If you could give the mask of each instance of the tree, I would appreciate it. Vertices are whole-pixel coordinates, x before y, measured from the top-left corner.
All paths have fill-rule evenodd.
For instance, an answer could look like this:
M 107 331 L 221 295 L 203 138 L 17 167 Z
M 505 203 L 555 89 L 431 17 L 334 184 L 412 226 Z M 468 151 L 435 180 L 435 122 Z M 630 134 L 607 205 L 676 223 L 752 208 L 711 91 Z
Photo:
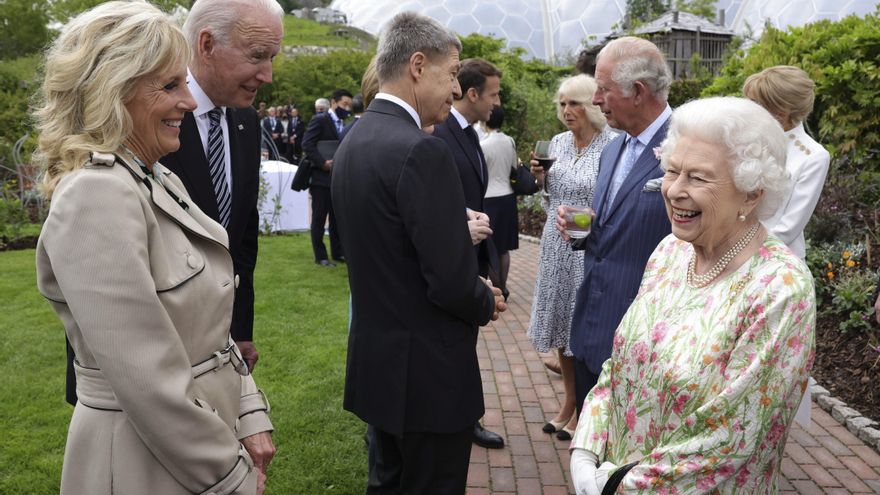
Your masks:
M 627 0 L 627 8 L 626 19 L 623 26 L 628 29 L 633 29 L 644 23 L 649 22 L 667 11 L 668 7 L 663 0 Z
M 56 0 L 51 2 L 50 13 L 52 20 L 62 23 L 66 23 L 69 19 L 89 9 L 107 1 L 105 0 Z M 150 2 L 166 12 L 171 12 L 175 7 L 179 5 L 189 9 L 195 0 L 152 0 Z
M 46 10 L 47 6 L 45 1 L 22 0 L 5 0 L 0 3 L 0 59 L 11 59 L 39 51 L 50 41 L 50 33 L 48 27 L 49 20 Z

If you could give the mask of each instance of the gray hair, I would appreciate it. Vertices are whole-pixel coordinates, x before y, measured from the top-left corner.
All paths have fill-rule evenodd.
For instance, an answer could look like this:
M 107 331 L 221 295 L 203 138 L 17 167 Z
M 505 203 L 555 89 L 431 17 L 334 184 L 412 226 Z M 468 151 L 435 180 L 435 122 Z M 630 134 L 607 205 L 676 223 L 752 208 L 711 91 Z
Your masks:
M 201 31 L 207 29 L 218 42 L 228 46 L 231 39 L 233 30 L 245 12 L 262 11 L 274 16 L 283 22 L 284 10 L 276 0 L 196 0 L 189 13 L 183 27 L 184 33 L 194 54 L 198 53 L 198 38 Z
M 329 110 L 330 106 L 330 101 L 326 98 L 321 97 L 323 98 L 320 98 L 316 99 L 315 104 L 314 104 L 316 112 Z M 320 108 L 323 110 L 318 110 Z
M 380 84 L 392 81 L 400 77 L 408 63 L 411 56 L 417 52 L 423 52 L 429 59 L 449 54 L 451 49 L 461 51 L 462 45 L 455 33 L 432 19 L 414 12 L 404 12 L 395 16 L 385 27 L 380 35 L 377 51 L 377 73 Z
M 579 103 L 584 107 L 587 119 L 592 127 L 597 131 L 601 132 L 605 127 L 607 123 L 605 116 L 599 108 L 591 103 L 598 86 L 594 78 L 585 74 L 581 74 L 564 79 L 561 83 L 554 98 L 554 102 L 557 107 L 557 117 L 564 125 L 565 121 L 560 101 L 563 96 Z
M 669 89 L 673 79 L 664 55 L 653 43 L 644 39 L 633 37 L 621 37 L 610 42 L 600 51 L 597 57 L 597 61 L 607 57 L 617 62 L 611 77 L 619 87 L 624 96 L 632 96 L 634 82 L 639 81 L 645 84 L 656 99 L 665 102 L 668 98 Z
M 747 99 L 735 97 L 713 97 L 691 101 L 676 109 L 671 119 L 666 139 L 661 147 L 661 167 L 665 172 L 670 157 L 680 137 L 685 136 L 716 144 L 725 148 L 735 187 L 742 192 L 748 193 L 764 190 L 764 197 L 755 210 L 760 219 L 770 218 L 776 211 L 790 190 L 790 175 L 786 168 L 787 141 L 780 125 L 763 107 Z

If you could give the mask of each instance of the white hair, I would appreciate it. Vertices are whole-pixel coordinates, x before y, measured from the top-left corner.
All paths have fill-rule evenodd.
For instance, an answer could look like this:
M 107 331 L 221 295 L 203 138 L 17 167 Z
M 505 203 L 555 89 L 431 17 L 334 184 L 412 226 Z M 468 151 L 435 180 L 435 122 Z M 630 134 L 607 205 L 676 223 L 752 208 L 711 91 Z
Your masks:
M 663 102 L 667 101 L 670 87 L 673 79 L 664 55 L 657 46 L 647 40 L 634 37 L 622 37 L 612 41 L 602 48 L 597 57 L 597 62 L 606 57 L 616 62 L 611 76 L 620 89 L 623 96 L 632 96 L 634 82 L 640 81 L 646 85 L 654 97 Z
M 228 46 L 235 26 L 242 18 L 243 14 L 247 12 L 262 11 L 276 17 L 283 22 L 284 10 L 276 0 L 196 0 L 189 13 L 183 27 L 184 33 L 194 54 L 198 53 L 198 38 L 201 31 L 207 29 L 218 42 Z
M 661 146 L 661 167 L 665 172 L 670 157 L 680 137 L 685 136 L 721 146 L 727 150 L 727 159 L 735 186 L 739 191 L 747 193 L 763 190 L 764 196 L 755 211 L 760 219 L 766 219 L 774 214 L 790 190 L 790 175 L 786 168 L 786 157 L 787 143 L 781 126 L 763 107 L 747 99 L 735 97 L 713 97 L 691 101 L 676 109 L 671 119 L 666 139 Z
M 325 111 L 329 109 L 331 105 L 329 100 L 326 98 L 318 98 L 315 102 L 315 108 L 316 112 Z

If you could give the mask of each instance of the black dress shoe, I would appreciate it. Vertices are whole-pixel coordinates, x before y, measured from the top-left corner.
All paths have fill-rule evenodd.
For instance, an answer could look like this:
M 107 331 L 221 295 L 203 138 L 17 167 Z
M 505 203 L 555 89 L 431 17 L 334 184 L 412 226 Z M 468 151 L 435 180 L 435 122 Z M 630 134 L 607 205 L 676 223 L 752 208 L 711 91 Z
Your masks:
M 492 449 L 500 449 L 504 447 L 504 439 L 499 435 L 482 427 L 482 425 L 478 422 L 474 424 L 473 438 L 473 442 L 482 447 Z
M 341 263 L 345 263 L 346 261 L 345 257 L 343 256 L 339 256 L 341 257 L 334 257 L 333 260 L 338 262 Z
M 325 260 L 321 260 L 314 262 L 317 264 L 326 267 L 335 267 L 336 265 L 328 260 L 324 259 Z

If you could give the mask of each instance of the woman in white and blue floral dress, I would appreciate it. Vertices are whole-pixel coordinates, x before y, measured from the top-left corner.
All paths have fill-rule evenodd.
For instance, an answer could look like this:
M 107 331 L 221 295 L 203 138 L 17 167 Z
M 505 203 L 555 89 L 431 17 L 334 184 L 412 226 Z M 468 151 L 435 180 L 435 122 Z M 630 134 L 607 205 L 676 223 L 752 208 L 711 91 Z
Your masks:
M 760 106 L 742 98 L 713 98 L 688 103 L 674 112 L 667 139 L 662 148 L 661 165 L 665 171 L 662 188 L 673 233 L 660 243 L 647 264 L 639 293 L 616 331 L 611 358 L 605 363 L 598 383 L 587 397 L 572 446 L 572 478 L 578 494 L 622 493 L 633 494 L 775 494 L 787 432 L 805 389 L 814 356 L 815 298 L 811 274 L 799 257 L 762 226 L 758 219 L 771 217 L 789 188 L 785 162 L 786 141 L 780 125 Z
M 590 102 L 597 86 L 590 76 L 580 75 L 563 80 L 556 95 L 557 116 L 569 130 L 555 136 L 551 143 L 551 155 L 557 158 L 545 177 L 544 170 L 532 159 L 532 171 L 543 187 L 544 195 L 542 204 L 546 212 L 553 212 L 562 204 L 584 206 L 591 206 L 598 170 L 599 158 L 604 147 L 615 135 L 607 128 L 605 119 L 600 110 Z M 573 359 L 568 348 L 571 317 L 577 288 L 583 278 L 584 253 L 572 251 L 568 242 L 563 239 L 555 228 L 555 215 L 549 215 L 541 239 L 539 270 L 536 281 L 528 335 L 539 352 L 557 351 L 566 392 L 564 402 L 558 414 L 544 426 L 544 432 L 557 434 L 560 439 L 570 440 L 576 426 Z

